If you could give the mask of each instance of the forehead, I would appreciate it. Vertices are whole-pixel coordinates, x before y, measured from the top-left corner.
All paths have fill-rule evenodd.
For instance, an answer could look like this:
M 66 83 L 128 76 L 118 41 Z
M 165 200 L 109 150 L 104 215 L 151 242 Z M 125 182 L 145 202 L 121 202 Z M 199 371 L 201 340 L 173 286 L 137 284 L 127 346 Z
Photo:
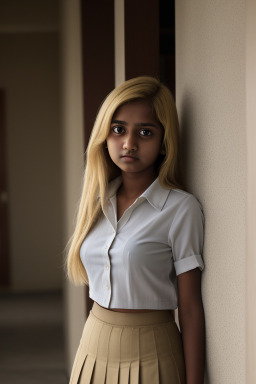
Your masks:
M 115 112 L 113 116 L 113 120 L 115 119 L 127 121 L 128 120 L 134 121 L 141 122 L 145 120 L 149 121 L 158 122 L 158 121 L 154 114 L 152 110 L 152 107 L 148 101 L 144 100 L 134 100 L 136 101 L 131 101 L 124 104 L 119 107 Z

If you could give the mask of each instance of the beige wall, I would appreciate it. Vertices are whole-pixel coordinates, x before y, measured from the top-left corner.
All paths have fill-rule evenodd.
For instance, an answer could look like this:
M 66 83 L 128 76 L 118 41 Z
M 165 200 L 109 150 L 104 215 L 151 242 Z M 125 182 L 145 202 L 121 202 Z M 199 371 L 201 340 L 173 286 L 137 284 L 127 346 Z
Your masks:
M 75 216 L 80 196 L 83 171 L 84 167 L 83 154 L 84 150 L 83 145 L 83 120 L 82 97 L 82 82 L 80 16 L 79 0 L 63 0 L 61 5 L 62 9 L 62 106 L 63 132 L 63 149 L 64 171 L 64 183 L 63 188 L 65 192 L 65 236 L 67 241 L 73 232 L 74 228 Z M 84 287 L 76 287 L 72 285 L 65 279 L 64 283 L 65 303 L 65 332 L 68 372 L 70 372 L 72 365 L 82 332 L 85 320 L 85 291 Z
M 203 204 L 206 220 L 205 257 L 206 268 L 203 277 L 203 294 L 206 317 L 207 331 L 207 383 L 244 384 L 246 379 L 246 307 L 246 224 L 247 168 L 245 81 L 245 2 L 236 0 L 227 2 L 223 1 L 212 2 L 183 0 L 176 2 L 176 75 L 177 103 L 180 117 L 186 170 L 189 188 L 196 194 Z
M 0 0 L 0 87 L 6 91 L 6 101 L 7 167 L 8 186 L 9 196 L 9 220 L 11 275 L 11 288 L 17 290 L 39 290 L 60 288 L 62 284 L 62 259 L 61 254 L 63 246 L 63 219 L 62 215 L 61 162 L 60 97 L 59 54 L 58 9 L 56 1 L 38 1 L 36 4 L 30 1 L 8 1 Z
M 256 96 L 256 51 L 255 47 L 256 25 L 256 2 L 253 0 L 246 1 L 246 111 L 247 133 L 247 164 L 248 170 L 247 193 L 247 241 L 248 246 L 247 269 L 247 357 L 247 384 L 256 383 L 256 333 L 255 329 L 256 321 L 256 302 L 255 298 L 256 286 L 256 243 L 255 239 L 256 229 L 256 174 L 255 170 L 256 160 L 256 132 L 255 128 L 256 124 L 256 110 L 255 106 Z

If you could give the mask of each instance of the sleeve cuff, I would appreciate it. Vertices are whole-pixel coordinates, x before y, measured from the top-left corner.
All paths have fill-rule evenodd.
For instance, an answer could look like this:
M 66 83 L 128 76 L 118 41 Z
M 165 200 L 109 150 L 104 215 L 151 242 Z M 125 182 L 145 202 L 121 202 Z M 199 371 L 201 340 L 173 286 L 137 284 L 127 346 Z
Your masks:
M 204 269 L 204 264 L 201 255 L 193 255 L 186 258 L 178 260 L 179 261 L 174 262 L 175 269 L 176 271 L 176 275 L 183 273 L 196 268 L 197 268 L 198 266 L 201 271 Z

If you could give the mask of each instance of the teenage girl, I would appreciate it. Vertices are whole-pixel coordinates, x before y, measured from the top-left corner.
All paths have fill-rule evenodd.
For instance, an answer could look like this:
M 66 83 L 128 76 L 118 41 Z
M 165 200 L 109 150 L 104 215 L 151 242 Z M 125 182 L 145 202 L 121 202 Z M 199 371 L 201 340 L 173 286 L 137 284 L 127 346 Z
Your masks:
M 204 314 L 201 296 L 201 272 L 204 267 L 202 258 L 204 223 L 204 218 L 201 205 L 193 195 L 184 191 L 179 183 L 178 124 L 176 108 L 170 91 L 155 78 L 145 76 L 126 81 L 111 92 L 102 104 L 95 122 L 88 147 L 84 183 L 75 231 L 71 243 L 67 260 L 68 277 L 76 284 L 89 284 L 89 293 L 94 303 L 85 325 L 71 374 L 70 384 L 129 384 L 203 384 L 205 358 L 204 353 Z M 174 320 L 173 312 L 178 306 L 180 332 Z

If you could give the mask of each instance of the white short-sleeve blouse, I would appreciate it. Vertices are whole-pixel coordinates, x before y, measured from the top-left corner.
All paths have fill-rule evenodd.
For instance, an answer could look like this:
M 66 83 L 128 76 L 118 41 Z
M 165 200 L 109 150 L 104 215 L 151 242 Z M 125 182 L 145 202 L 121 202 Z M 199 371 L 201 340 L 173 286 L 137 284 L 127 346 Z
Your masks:
M 178 307 L 177 290 L 177 275 L 198 267 L 203 270 L 204 266 L 202 258 L 204 235 L 204 217 L 201 205 L 197 199 L 191 194 L 178 189 L 169 190 L 162 187 L 157 178 L 149 187 L 124 213 L 117 222 L 116 207 L 116 192 L 122 181 L 121 177 L 114 179 L 109 185 L 106 202 L 103 213 L 93 228 L 86 237 L 81 247 L 80 256 L 87 273 L 89 281 L 89 294 L 92 299 L 102 306 L 108 308 L 147 309 L 174 309 Z

